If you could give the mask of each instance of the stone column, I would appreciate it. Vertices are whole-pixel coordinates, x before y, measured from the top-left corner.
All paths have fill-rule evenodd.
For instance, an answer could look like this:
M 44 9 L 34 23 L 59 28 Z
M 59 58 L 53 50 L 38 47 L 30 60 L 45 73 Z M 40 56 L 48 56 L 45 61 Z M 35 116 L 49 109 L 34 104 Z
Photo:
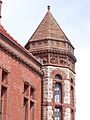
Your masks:
M 63 120 L 70 120 L 71 116 L 70 102 L 70 87 L 71 89 L 70 85 L 70 81 L 66 80 L 64 80 L 64 88 L 63 95 L 64 93 L 63 102 L 63 103 L 67 106 L 63 108 L 63 112 L 64 116 L 63 114 Z
M 53 120 L 53 110 L 52 106 L 53 92 L 52 90 L 53 86 L 52 78 L 50 78 L 50 72 L 48 68 L 49 67 L 44 67 L 43 69 L 44 73 L 43 82 L 43 120 Z

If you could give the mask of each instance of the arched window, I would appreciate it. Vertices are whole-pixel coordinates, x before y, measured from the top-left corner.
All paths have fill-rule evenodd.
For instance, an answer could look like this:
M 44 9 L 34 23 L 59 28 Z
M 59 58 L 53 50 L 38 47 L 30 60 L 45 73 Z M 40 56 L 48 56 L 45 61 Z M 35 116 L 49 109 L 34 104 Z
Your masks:
M 54 92 L 54 96 L 55 108 L 55 112 L 54 110 L 55 114 L 55 120 L 61 120 L 62 118 L 62 106 L 59 104 L 62 103 L 62 82 L 61 84 L 62 76 L 60 74 L 56 74 L 55 77 L 55 81 Z
M 58 102 L 56 103 L 61 102 L 61 84 L 57 83 L 55 85 L 55 102 Z
M 58 75 L 55 75 L 55 80 L 62 80 L 62 76 L 60 74 L 56 74 Z

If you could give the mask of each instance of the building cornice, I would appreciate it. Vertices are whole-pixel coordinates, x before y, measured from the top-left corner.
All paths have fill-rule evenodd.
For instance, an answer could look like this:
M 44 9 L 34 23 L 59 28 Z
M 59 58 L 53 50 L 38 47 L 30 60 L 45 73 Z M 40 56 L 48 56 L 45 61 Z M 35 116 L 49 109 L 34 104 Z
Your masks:
M 70 51 L 66 50 L 58 49 L 60 50 L 52 49 L 47 49 L 45 50 L 39 50 L 41 51 L 34 50 L 36 51 L 31 50 L 31 51 L 33 54 L 46 53 L 50 53 L 63 54 L 70 56 L 76 63 L 77 59 L 76 58 Z
M 23 47 L 16 41 L 6 32 L 6 34 L 1 31 L 0 30 L 0 34 L 7 39 L 13 44 L 18 47 L 18 48 L 32 59 L 37 65 L 41 66 L 40 62 L 36 60 L 38 59 L 34 58 L 36 57 L 34 56 L 27 50 Z M 9 37 L 8 38 L 8 36 L 9 36 Z
M 18 54 L 17 54 L 13 51 L 7 47 L 5 46 L 1 43 L 0 44 L 0 48 L 4 51 L 11 55 L 11 56 L 15 58 L 24 64 L 28 67 L 35 71 L 37 73 L 42 76 L 43 74 L 43 72 L 35 67 L 35 66 L 31 64 L 24 59 Z M 38 67 L 41 67 L 41 63 L 40 66 Z M 5 37 L 4 34 L 3 36 Z M 28 52 L 27 54 L 29 55 Z M 1 34 L 1 33 L 0 32 L 0 34 Z M 31 57 L 31 56 L 30 55 L 30 57 Z
M 54 38 L 55 39 L 45 38 L 46 39 L 41 39 L 37 41 L 38 40 L 30 41 L 24 46 L 28 46 L 26 45 L 37 42 L 38 44 L 38 42 L 51 41 L 55 41 L 59 42 L 68 43 L 74 50 L 74 48 L 70 41 L 64 41 L 62 38 L 60 39 L 59 40 Z

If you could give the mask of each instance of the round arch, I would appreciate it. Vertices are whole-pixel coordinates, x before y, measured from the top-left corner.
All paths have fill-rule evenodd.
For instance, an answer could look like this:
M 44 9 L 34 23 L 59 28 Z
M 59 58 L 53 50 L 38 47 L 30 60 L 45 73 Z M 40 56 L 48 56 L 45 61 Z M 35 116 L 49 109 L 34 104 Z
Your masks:
M 55 79 L 56 74 L 57 75 L 61 75 L 59 76 L 57 77 L 60 77 L 61 76 L 62 80 L 65 79 L 67 79 L 67 75 L 64 71 L 59 69 L 56 69 L 52 71 L 51 74 L 51 78 Z

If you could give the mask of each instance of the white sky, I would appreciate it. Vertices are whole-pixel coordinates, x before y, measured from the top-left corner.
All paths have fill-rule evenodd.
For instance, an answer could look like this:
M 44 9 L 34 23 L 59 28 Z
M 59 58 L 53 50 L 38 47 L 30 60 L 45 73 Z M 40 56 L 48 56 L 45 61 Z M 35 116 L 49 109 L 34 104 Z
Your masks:
M 24 46 L 36 28 L 39 24 L 46 13 L 47 11 L 47 5 L 51 5 L 51 11 L 53 15 L 67 36 L 72 43 L 75 48 L 75 55 L 77 59 L 76 68 L 76 101 L 77 105 L 76 120 L 90 120 L 90 93 L 89 95 L 90 89 L 90 43 L 89 37 L 90 35 L 90 0 L 3 0 L 2 15 L 2 24 L 7 31 L 21 44 Z

